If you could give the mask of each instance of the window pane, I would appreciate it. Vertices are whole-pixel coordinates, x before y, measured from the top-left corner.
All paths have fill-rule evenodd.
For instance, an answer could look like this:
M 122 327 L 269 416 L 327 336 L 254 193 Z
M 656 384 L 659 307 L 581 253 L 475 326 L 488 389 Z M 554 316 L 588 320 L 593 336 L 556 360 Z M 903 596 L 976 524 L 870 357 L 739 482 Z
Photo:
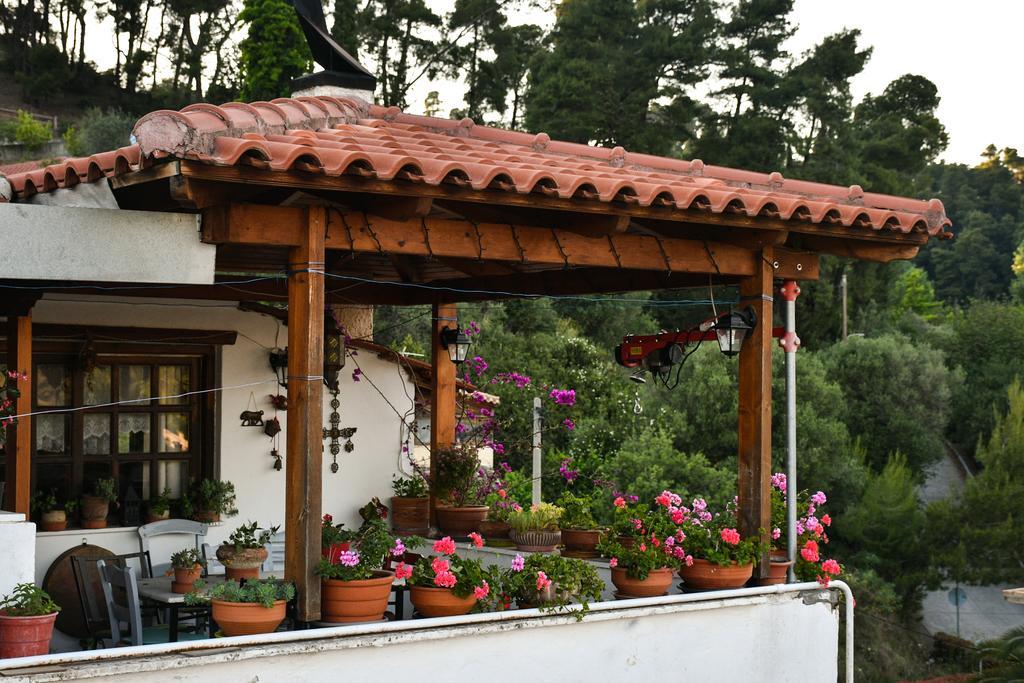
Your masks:
M 110 464 L 106 462 L 85 462 L 83 468 L 83 488 L 82 493 L 89 495 L 93 494 L 96 481 L 102 478 L 112 478 L 112 469 Z M 111 512 L 115 507 L 111 505 Z
M 145 453 L 150 451 L 150 417 L 149 413 L 133 414 L 119 414 L 118 423 L 118 452 L 123 454 L 130 453 Z
M 110 451 L 111 423 L 111 415 L 107 413 L 84 414 L 83 427 L 83 454 L 88 455 L 108 455 Z
M 55 364 L 39 364 L 36 371 L 36 402 L 38 406 L 66 406 L 70 397 L 71 373 L 67 366 Z
M 150 462 L 130 462 L 120 464 L 119 469 L 120 498 L 124 501 L 150 499 Z
M 60 414 L 52 415 L 39 415 L 35 417 L 36 437 L 36 450 L 37 454 L 47 455 L 62 454 L 66 452 L 66 422 L 65 415 Z
M 173 365 L 175 366 L 159 366 L 158 371 L 158 396 L 177 396 L 188 392 L 190 388 L 189 366 Z M 159 404 L 180 404 L 188 402 L 188 397 L 176 398 L 160 399 Z
M 119 367 L 119 400 L 124 401 L 149 401 L 151 394 L 151 371 L 149 366 L 139 365 L 127 365 Z
M 187 452 L 189 448 L 189 413 L 162 413 L 157 416 L 158 431 L 160 435 L 159 452 Z
M 110 366 L 96 366 L 85 375 L 84 386 L 84 403 L 87 405 L 93 405 L 109 403 L 111 400 L 111 370 Z
M 59 503 L 63 503 L 71 499 L 71 464 L 39 463 L 36 467 L 36 491 L 48 493 L 53 491 Z
M 188 478 L 188 463 L 185 461 L 157 461 L 157 490 L 161 492 L 166 488 L 170 488 L 170 497 L 173 499 L 179 499 L 183 495 Z

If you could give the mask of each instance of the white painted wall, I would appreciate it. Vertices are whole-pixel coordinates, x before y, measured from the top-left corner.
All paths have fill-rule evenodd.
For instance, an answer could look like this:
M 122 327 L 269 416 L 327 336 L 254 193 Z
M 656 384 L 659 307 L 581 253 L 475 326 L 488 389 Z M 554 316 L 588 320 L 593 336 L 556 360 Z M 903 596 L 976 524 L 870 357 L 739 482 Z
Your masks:
M 34 581 L 35 550 L 35 524 L 26 520 L 23 514 L 4 511 L 0 510 L 0 548 L 4 549 L 0 554 L 0 598 L 9 594 L 17 584 Z
M 615 681 L 690 680 L 724 682 L 824 682 L 837 680 L 838 614 L 829 602 L 804 602 L 802 594 L 787 593 L 718 598 L 713 594 L 598 604 L 582 623 L 565 616 L 540 616 L 535 610 L 363 625 L 218 640 L 205 646 L 215 648 L 207 653 L 195 650 L 195 643 L 114 650 L 25 660 L 18 665 L 54 665 L 64 670 L 34 675 L 32 681 L 100 679 L 107 681 L 287 681 L 291 682 L 380 681 L 409 677 L 430 681 Z M 805 593 L 821 599 L 828 591 L 812 590 Z M 187 648 L 194 650 L 188 655 L 174 654 Z
M 287 328 L 269 316 L 241 311 L 231 302 L 184 302 L 179 306 L 168 306 L 168 300 L 78 298 L 64 294 L 45 297 L 33 310 L 34 322 L 120 326 L 231 330 L 239 332 L 236 344 L 222 347 L 220 387 L 267 381 L 259 386 L 225 391 L 220 394 L 221 420 L 218 433 L 221 477 L 235 483 L 239 515 L 211 528 L 207 541 L 218 544 L 239 524 L 251 519 L 268 526 L 284 523 L 285 472 L 272 469 L 271 442 L 260 428 L 241 428 L 238 415 L 247 408 L 252 393 L 265 418 L 274 416 L 268 395 L 277 391 L 265 348 L 287 344 Z M 358 508 L 375 496 L 387 503 L 391 493 L 391 481 L 400 464 L 400 419 L 367 380 L 352 382 L 354 363 L 351 359 L 341 375 L 341 426 L 357 426 L 354 453 L 339 453 L 339 473 L 330 473 L 331 456 L 325 449 L 323 469 L 324 512 L 349 525 L 359 526 Z M 135 529 L 108 529 L 96 531 L 78 530 L 37 534 L 36 580 L 41 582 L 49 565 L 62 552 L 83 540 L 118 553 L 138 550 L 138 539 Z M 355 358 L 364 373 L 399 410 L 411 410 L 414 388 L 398 365 L 382 360 L 371 352 L 359 351 Z M 327 425 L 330 395 L 325 391 L 324 421 Z M 277 415 L 286 431 L 287 411 Z M 284 453 L 285 431 L 279 435 L 280 451 Z

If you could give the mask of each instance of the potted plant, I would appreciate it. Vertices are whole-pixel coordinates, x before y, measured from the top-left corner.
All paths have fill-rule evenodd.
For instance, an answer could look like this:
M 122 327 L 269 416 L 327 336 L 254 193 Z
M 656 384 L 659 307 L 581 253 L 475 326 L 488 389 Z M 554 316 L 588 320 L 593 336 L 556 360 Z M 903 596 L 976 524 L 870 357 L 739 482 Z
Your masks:
M 236 515 L 238 511 L 234 504 L 236 499 L 235 489 L 232 482 L 213 479 L 204 479 L 198 483 L 192 486 L 182 501 L 183 512 L 186 516 L 205 523 L 215 523 L 221 521 L 221 516 L 228 517 Z
M 736 528 L 738 524 L 735 502 L 730 502 L 723 513 L 711 514 L 704 499 L 698 497 L 680 525 L 680 530 L 685 534 L 688 557 L 678 571 L 687 589 L 716 590 L 743 587 L 752 576 L 754 562 L 762 555 L 763 547 L 760 536 L 744 539 Z
M 393 572 L 384 568 L 390 558 L 403 558 L 406 550 L 402 539 L 392 537 L 382 519 L 370 519 L 356 532 L 338 530 L 337 538 L 345 541 L 348 547 L 336 554 L 331 552 L 328 557 L 321 559 L 317 572 L 321 578 L 321 591 L 322 621 L 334 623 L 346 623 L 382 620 L 387 607 L 394 579 L 409 578 L 413 569 L 401 562 Z
M 605 586 L 593 564 L 582 560 L 547 554 L 533 554 L 526 558 L 518 554 L 512 561 L 511 568 L 501 573 L 500 591 L 494 591 L 500 600 L 514 599 L 521 609 L 537 608 L 542 611 L 571 613 L 581 620 L 589 610 L 589 601 L 600 601 Z
M 464 536 L 478 530 L 478 524 L 487 517 L 488 508 L 485 502 L 489 494 L 502 488 L 500 471 L 488 470 L 479 465 L 476 447 L 467 442 L 458 442 L 451 446 L 439 449 L 435 455 L 436 471 L 432 480 L 432 491 L 440 503 L 436 509 L 437 523 L 442 533 L 457 536 Z
M 564 545 L 563 555 L 576 558 L 590 558 L 597 557 L 598 553 L 596 549 L 604 531 L 594 519 L 591 512 L 592 499 L 567 492 L 558 499 L 558 505 L 563 511 L 559 524 L 561 531 L 561 538 Z
M 47 493 L 39 492 L 33 498 L 31 505 L 32 511 L 39 515 L 39 530 L 45 532 L 62 531 L 66 529 L 68 523 L 66 505 L 62 506 L 57 501 L 55 492 L 51 491 Z
M 31 583 L 22 583 L 15 586 L 11 594 L 0 601 L 0 660 L 11 658 L 48 654 L 55 621 L 60 608 L 45 591 Z
M 411 602 L 419 614 L 430 617 L 454 616 L 468 613 L 479 601 L 487 598 L 490 593 L 489 579 L 493 579 L 492 575 L 484 569 L 479 561 L 460 557 L 456 553 L 456 545 L 452 537 L 446 536 L 432 544 L 435 555 L 422 558 L 416 563 L 408 580 Z M 472 542 L 478 547 L 483 545 L 483 538 L 476 534 Z
M 508 515 L 507 520 L 510 527 L 510 537 L 519 550 L 534 552 L 549 552 L 554 550 L 562 540 L 559 528 L 559 520 L 562 514 L 562 509 L 550 503 L 541 503 L 527 508 L 512 512 Z
M 171 555 L 172 572 L 174 577 L 170 589 L 175 593 L 186 594 L 193 591 L 195 582 L 200 578 L 205 562 L 196 548 L 188 548 L 176 552 Z
M 259 526 L 257 522 L 252 521 L 247 524 L 241 525 L 218 548 L 216 552 L 217 559 L 225 566 L 227 578 L 239 580 L 244 579 L 258 579 L 260 575 L 260 568 L 268 556 L 266 545 L 278 530 L 280 526 L 275 526 L 257 533 Z
M 649 505 L 639 502 L 638 496 L 616 493 L 613 502 L 614 509 L 611 530 L 616 537 L 620 545 L 624 547 L 630 547 L 635 539 L 635 530 L 633 520 L 649 514 L 650 510 Z
M 672 583 L 674 570 L 687 556 L 682 547 L 683 535 L 675 526 L 677 520 L 682 521 L 679 496 L 666 490 L 655 499 L 656 505 L 652 511 L 646 505 L 628 504 L 621 495 L 615 499 L 617 529 L 622 533 L 614 538 L 606 537 L 598 543 L 598 550 L 608 558 L 612 581 L 617 589 L 616 598 L 653 597 L 664 595 Z M 628 525 L 622 523 L 623 514 L 627 517 Z
M 111 478 L 100 478 L 94 483 L 92 495 L 83 495 L 81 501 L 81 527 L 89 529 L 106 528 L 110 505 L 117 503 L 118 497 L 115 481 Z
M 408 477 L 393 477 L 392 484 L 394 495 L 391 499 L 392 526 L 396 534 L 403 536 L 414 535 L 426 535 L 429 531 L 429 501 L 427 483 L 418 472 Z
M 210 603 L 212 607 L 212 618 L 226 636 L 238 636 L 273 632 L 284 619 L 286 604 L 295 597 L 294 584 L 275 579 L 247 580 L 243 586 L 232 580 L 206 587 L 201 580 L 196 582 L 196 590 L 186 595 L 186 604 L 193 605 Z
M 147 524 L 165 520 L 170 518 L 170 512 L 172 503 L 171 494 L 171 489 L 165 487 L 158 496 L 149 502 L 146 520 Z
M 509 496 L 508 491 L 503 487 L 488 495 L 486 500 L 488 507 L 487 517 L 479 523 L 478 530 L 487 540 L 488 545 L 499 546 L 511 546 L 514 544 L 509 540 L 510 528 L 508 521 L 508 517 L 512 512 L 522 510 L 521 506 Z

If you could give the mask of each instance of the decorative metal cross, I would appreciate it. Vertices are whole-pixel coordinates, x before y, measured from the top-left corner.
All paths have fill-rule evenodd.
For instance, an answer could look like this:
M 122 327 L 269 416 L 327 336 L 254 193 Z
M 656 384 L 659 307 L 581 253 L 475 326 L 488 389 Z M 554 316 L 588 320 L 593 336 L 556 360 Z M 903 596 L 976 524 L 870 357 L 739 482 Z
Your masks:
M 331 389 L 332 399 L 330 403 L 332 410 L 329 416 L 330 428 L 323 428 L 323 439 L 330 439 L 329 449 L 333 459 L 330 469 L 332 473 L 337 473 L 339 469 L 337 461 L 337 456 L 343 448 L 346 453 L 352 452 L 355 447 L 350 438 L 358 431 L 356 427 L 340 428 L 340 415 L 338 411 L 340 404 L 338 397 L 340 389 Z M 344 446 L 339 442 L 343 439 L 345 440 Z

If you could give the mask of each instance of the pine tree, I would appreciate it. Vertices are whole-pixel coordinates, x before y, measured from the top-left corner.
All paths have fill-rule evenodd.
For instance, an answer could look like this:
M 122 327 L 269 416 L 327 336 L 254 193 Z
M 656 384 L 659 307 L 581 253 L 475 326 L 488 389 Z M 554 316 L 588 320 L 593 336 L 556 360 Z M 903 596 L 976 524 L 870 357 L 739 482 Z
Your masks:
M 292 6 L 285 0 L 246 0 L 240 18 L 249 25 L 249 33 L 240 45 L 243 82 L 240 96 L 246 100 L 268 100 L 289 95 L 291 80 L 310 70 L 312 65 L 311 54 Z

